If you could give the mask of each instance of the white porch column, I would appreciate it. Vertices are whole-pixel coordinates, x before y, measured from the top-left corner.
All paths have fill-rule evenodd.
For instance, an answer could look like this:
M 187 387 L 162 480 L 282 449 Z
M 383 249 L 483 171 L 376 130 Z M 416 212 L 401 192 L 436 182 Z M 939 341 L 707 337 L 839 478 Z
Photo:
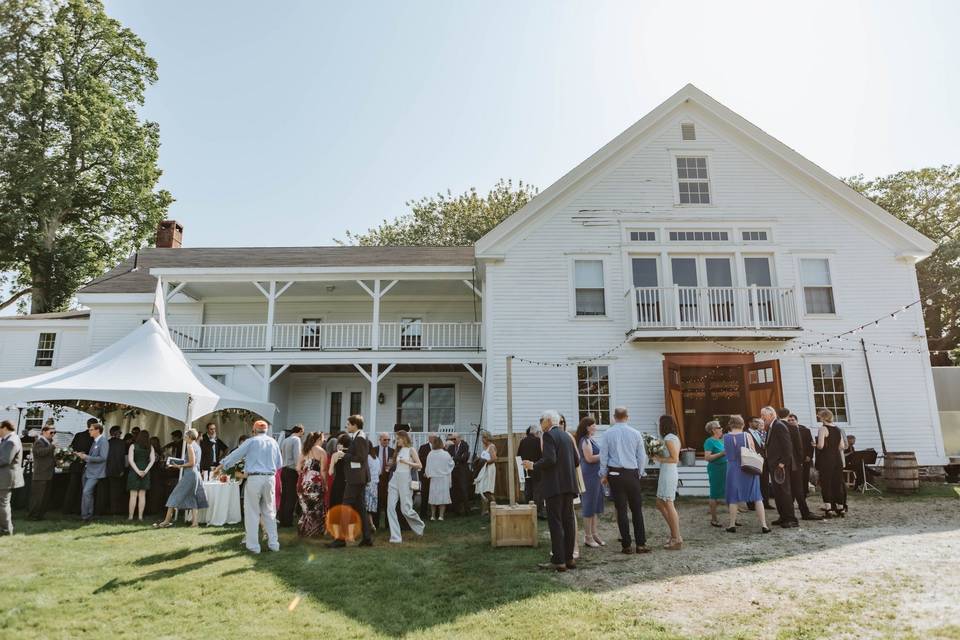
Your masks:
M 265 346 L 265 350 L 270 351 L 273 346 L 273 336 L 275 312 L 276 290 L 276 281 L 269 281 L 269 294 L 267 297 L 268 302 L 267 315 L 267 320 Z M 269 380 L 269 369 L 266 371 Z
M 370 409 L 367 418 L 370 433 L 375 434 L 377 430 L 378 387 L 379 379 L 379 363 L 372 364 L 370 380 Z M 375 286 L 379 289 L 379 279 Z M 375 305 L 378 305 L 378 299 L 375 299 Z
M 380 310 L 381 288 L 381 280 L 377 278 L 374 282 L 373 296 L 373 306 L 371 339 L 372 341 L 371 347 L 374 351 L 379 350 L 380 342 Z M 374 365 L 374 373 L 372 377 L 375 380 L 377 376 L 376 371 L 377 365 Z M 372 414 L 375 418 L 375 408 Z M 376 403 L 371 403 L 374 408 Z M 374 381 L 374 393 L 376 383 Z

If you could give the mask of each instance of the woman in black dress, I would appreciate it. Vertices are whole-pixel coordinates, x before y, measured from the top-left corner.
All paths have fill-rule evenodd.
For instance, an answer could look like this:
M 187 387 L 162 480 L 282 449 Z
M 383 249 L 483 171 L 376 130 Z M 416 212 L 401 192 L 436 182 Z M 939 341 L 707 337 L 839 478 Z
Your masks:
M 332 484 L 331 484 L 330 507 L 342 504 L 345 487 L 345 479 L 347 466 L 347 459 L 343 457 L 335 463 L 331 465 Z M 349 448 L 351 440 L 350 435 L 343 434 L 338 437 L 337 451 L 341 450 L 345 450 Z
M 146 514 L 156 514 L 162 512 L 169 493 L 167 490 L 165 479 L 165 471 L 163 463 L 165 456 L 161 443 L 158 437 L 150 437 L 149 441 L 150 445 L 154 452 L 155 461 L 149 472 L 150 476 L 150 488 L 147 492 L 147 503 L 145 511 Z
M 830 508 L 825 510 L 825 517 L 844 516 L 847 509 L 846 489 L 843 476 L 843 462 L 841 452 L 846 446 L 840 429 L 833 424 L 833 415 L 831 411 L 826 409 L 822 409 L 816 414 L 821 423 L 817 439 L 817 447 L 816 464 L 820 477 L 821 492 L 824 503 L 829 504 Z

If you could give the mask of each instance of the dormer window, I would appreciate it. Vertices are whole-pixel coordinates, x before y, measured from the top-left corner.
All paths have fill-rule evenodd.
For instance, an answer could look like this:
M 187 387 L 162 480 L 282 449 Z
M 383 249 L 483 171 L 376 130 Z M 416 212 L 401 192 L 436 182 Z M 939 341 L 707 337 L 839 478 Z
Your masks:
M 676 160 L 677 166 L 678 190 L 680 204 L 710 204 L 711 200 L 706 156 L 678 156 Z

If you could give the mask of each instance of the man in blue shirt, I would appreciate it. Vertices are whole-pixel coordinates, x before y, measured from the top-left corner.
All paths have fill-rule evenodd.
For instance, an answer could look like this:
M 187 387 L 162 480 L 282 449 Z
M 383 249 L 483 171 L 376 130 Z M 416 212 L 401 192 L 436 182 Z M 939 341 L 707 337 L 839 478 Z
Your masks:
M 254 436 L 245 440 L 239 447 L 225 457 L 213 472 L 213 476 L 219 476 L 224 468 L 230 468 L 236 465 L 239 461 L 244 460 L 244 472 L 248 476 L 244 492 L 245 547 L 254 554 L 260 553 L 259 525 L 262 517 L 270 551 L 279 551 L 279 546 L 276 517 L 275 488 L 275 477 L 277 470 L 283 465 L 279 447 L 275 440 L 267 434 L 268 424 L 262 420 L 257 420 L 253 425 Z
M 600 455 L 600 467 L 599 474 L 604 484 L 609 484 L 615 505 L 623 554 L 648 553 L 643 516 L 640 479 L 645 473 L 647 458 L 642 435 L 628 424 L 629 416 L 626 407 L 617 407 L 614 411 L 613 419 L 614 423 L 604 434 Z M 632 516 L 636 548 L 632 546 L 629 517 L 627 511 L 628 507 Z

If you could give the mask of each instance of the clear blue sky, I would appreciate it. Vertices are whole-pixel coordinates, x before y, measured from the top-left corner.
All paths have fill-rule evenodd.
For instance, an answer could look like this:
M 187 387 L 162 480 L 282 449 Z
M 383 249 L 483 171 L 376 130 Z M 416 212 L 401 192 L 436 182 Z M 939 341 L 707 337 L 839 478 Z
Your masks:
M 149 90 L 144 114 L 161 125 L 163 184 L 177 199 L 170 213 L 184 224 L 186 246 L 322 245 L 405 212 L 404 201 L 442 190 L 487 189 L 500 177 L 527 180 L 542 189 L 689 81 L 836 175 L 888 173 L 907 168 L 960 162 L 959 2 L 680 2 L 440 1 L 374 2 L 107 0 L 107 11 L 141 36 L 159 65 L 160 82 Z

